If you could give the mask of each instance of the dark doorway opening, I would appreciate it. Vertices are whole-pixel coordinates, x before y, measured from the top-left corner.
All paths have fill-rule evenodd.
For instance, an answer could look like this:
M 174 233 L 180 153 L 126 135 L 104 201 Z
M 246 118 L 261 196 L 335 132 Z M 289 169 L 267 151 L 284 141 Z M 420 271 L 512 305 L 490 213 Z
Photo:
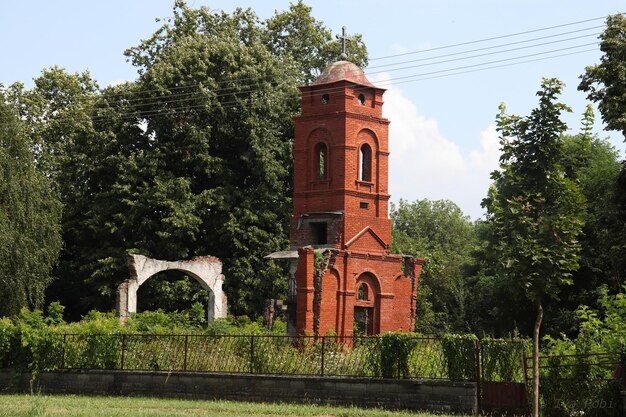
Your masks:
M 327 222 L 311 222 L 310 225 L 312 230 L 313 236 L 313 240 L 314 240 L 313 244 L 323 245 L 328 243 L 327 236 Z
M 354 307 L 354 335 L 357 336 L 363 335 L 368 336 L 373 335 L 373 307 Z

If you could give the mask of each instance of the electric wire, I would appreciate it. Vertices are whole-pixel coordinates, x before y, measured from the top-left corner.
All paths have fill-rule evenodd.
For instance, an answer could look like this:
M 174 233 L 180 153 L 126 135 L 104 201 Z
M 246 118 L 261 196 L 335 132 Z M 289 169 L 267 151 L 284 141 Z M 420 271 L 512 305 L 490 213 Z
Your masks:
M 585 23 L 599 20 L 606 19 L 606 16 L 599 17 L 551 26 L 504 35 L 459 43 L 415 51 L 378 57 L 369 59 L 369 61 L 373 61 L 385 59 L 422 53 L 438 50 L 451 48 L 485 42 L 528 34 L 543 31 Z M 617 13 L 621 15 L 625 13 Z
M 405 83 L 458 75 L 469 73 L 539 61 L 589 52 L 597 51 L 596 48 L 579 51 L 565 53 L 552 56 L 529 59 L 518 62 L 514 62 L 504 63 L 511 60 L 535 57 L 540 55 L 583 47 L 589 45 L 580 45 L 575 47 L 565 48 L 517 57 L 446 69 L 384 80 L 378 83 L 380 87 Z M 137 110 L 130 112 L 117 112 L 112 116 L 109 115 L 95 116 L 91 119 L 98 121 L 102 119 L 110 119 L 110 117 L 137 119 L 143 119 L 154 116 L 161 115 L 166 115 L 181 114 L 188 110 L 192 110 L 204 108 L 213 105 L 218 105 L 223 109 L 234 107 L 244 102 L 249 101 L 249 97 L 241 98 L 234 97 L 236 100 L 213 103 L 213 102 L 197 105 L 155 109 L 143 111 Z M 315 95 L 319 95 L 329 92 L 338 91 L 344 87 L 326 89 Z M 355 90 L 369 88 L 362 86 L 357 86 Z M 501 64 L 482 68 L 479 67 L 492 64 Z M 247 93 L 260 92 L 257 90 L 248 90 Z
M 369 58 L 368 61 L 373 61 L 391 58 L 424 53 L 443 49 L 447 49 L 456 47 L 502 39 L 559 28 L 595 21 L 606 18 L 607 16 L 599 17 L 557 25 L 509 34 L 475 40 L 415 51 L 372 58 Z M 581 29 L 554 34 L 532 39 L 480 48 L 474 50 L 458 52 L 450 55 L 467 53 L 501 47 L 521 43 L 550 38 L 583 31 L 597 29 L 605 26 L 601 25 Z M 242 78 L 235 78 L 223 81 L 218 81 L 217 84 L 225 83 L 235 81 L 243 81 L 257 78 L 255 77 L 246 77 Z M 170 87 L 168 90 L 174 90 L 187 88 L 187 86 Z M 154 89 L 150 90 L 143 90 L 143 92 L 158 92 L 163 91 L 160 89 Z M 369 67 L 370 69 L 382 66 L 383 65 Z M 393 63 L 386 65 L 396 65 Z M 404 61 L 408 63 L 412 61 Z
M 169 94 L 164 96 L 144 97 L 137 97 L 125 99 L 126 103 L 132 103 L 137 102 L 144 106 L 150 105 L 154 102 L 171 102 L 169 103 L 179 102 L 194 98 L 200 93 L 202 88 L 205 88 L 205 92 L 215 97 L 226 96 L 236 94 L 250 93 L 252 90 L 245 88 L 258 87 L 265 78 L 260 78 L 257 82 L 246 85 L 240 85 L 224 89 L 211 90 L 200 84 L 184 86 L 180 86 L 180 88 L 193 89 L 198 88 L 194 91 L 181 93 Z M 422 64 L 384 70 L 365 72 L 365 76 L 385 72 L 389 72 L 454 62 L 505 53 L 525 49 L 533 48 L 566 41 L 575 40 L 589 36 L 591 35 L 585 35 L 574 37 L 537 44 L 497 51 L 490 52 L 451 59 L 424 63 Z M 596 42 L 577 46 L 542 52 L 537 53 L 542 54 L 579 47 L 597 44 Z M 507 58 L 514 59 L 525 58 L 526 56 Z M 434 59 L 439 58 L 444 56 L 431 57 Z M 238 88 L 240 91 L 233 91 Z
M 205 107 L 208 103 L 189 106 L 193 101 L 210 99 L 225 108 L 249 99 L 249 95 L 264 92 L 261 87 L 280 87 L 288 83 L 275 82 L 274 75 L 257 77 L 235 77 L 225 80 L 194 84 L 153 89 L 139 89 L 132 91 L 133 97 L 127 97 L 126 92 L 106 92 L 108 100 L 120 96 L 120 105 L 129 105 L 135 108 L 129 112 L 116 112 L 117 117 L 149 117 L 153 115 Z M 595 33 L 506 49 L 501 48 L 554 38 L 597 29 L 604 26 L 594 26 L 522 40 L 428 57 L 368 67 L 364 74 L 368 75 L 413 69 L 421 67 L 445 64 L 544 46 L 599 35 Z M 537 61 L 591 51 L 596 49 L 563 54 L 517 62 L 506 62 L 575 49 L 600 43 L 594 42 L 530 54 L 427 72 L 391 78 L 377 83 L 378 87 L 428 79 L 438 78 Z M 593 18 L 514 33 L 403 53 L 368 59 L 373 61 L 393 58 L 470 45 L 566 27 L 596 21 L 607 17 Z M 99 103 L 114 105 L 106 108 L 96 106 L 94 110 L 116 110 L 115 103 L 100 101 L 101 95 L 94 97 Z M 331 93 L 343 88 L 327 88 L 317 94 Z M 137 95 L 151 93 L 167 93 L 163 95 L 143 97 Z M 421 64 L 398 67 L 400 65 L 417 62 Z M 467 56 L 468 53 L 488 51 L 480 54 Z M 371 69 L 393 67 L 385 70 L 371 71 Z M 109 118 L 109 115 L 100 115 L 93 118 Z M 154 106 L 166 106 L 160 109 L 146 108 Z M 445 57 L 457 57 L 450 59 L 434 61 Z M 218 101 L 226 97 L 232 101 Z M 227 84 L 237 84 L 230 87 L 222 87 Z M 186 103 L 190 104 L 176 107 Z

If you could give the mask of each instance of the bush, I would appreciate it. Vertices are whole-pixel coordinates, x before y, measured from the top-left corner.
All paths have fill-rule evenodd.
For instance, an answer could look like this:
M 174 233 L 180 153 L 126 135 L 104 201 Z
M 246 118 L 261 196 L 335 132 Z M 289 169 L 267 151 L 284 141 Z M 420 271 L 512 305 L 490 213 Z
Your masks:
M 529 352 L 530 346 L 529 341 L 524 339 L 506 339 L 485 338 L 481 339 L 482 371 L 484 379 L 488 381 L 523 382 L 524 378 L 523 373 L 522 358 L 525 352 Z
M 441 341 L 448 372 L 448 379 L 458 381 L 468 381 L 475 380 L 476 376 L 476 343 L 478 339 L 475 335 L 459 335 L 447 334 L 442 337 Z
M 382 376 L 386 378 L 399 377 L 405 377 L 409 376 L 409 356 L 415 344 L 410 334 L 397 332 L 388 332 L 383 335 L 381 340 L 380 361 L 380 368 Z

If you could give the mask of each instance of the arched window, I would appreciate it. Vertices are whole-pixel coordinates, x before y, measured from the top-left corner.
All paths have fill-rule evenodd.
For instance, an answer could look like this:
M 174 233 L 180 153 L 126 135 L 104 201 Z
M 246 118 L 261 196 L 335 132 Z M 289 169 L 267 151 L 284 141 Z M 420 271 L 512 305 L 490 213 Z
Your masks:
M 364 181 L 371 181 L 372 161 L 372 152 L 371 147 L 367 144 L 363 144 L 360 149 L 359 156 L 359 180 Z
M 363 283 L 358 287 L 357 294 L 357 300 L 365 300 L 365 301 L 369 299 L 368 294 L 368 286 L 364 283 Z
M 315 167 L 317 179 L 325 179 L 327 176 L 328 157 L 327 146 L 323 143 L 319 143 L 316 147 L 315 155 L 316 157 L 316 163 Z

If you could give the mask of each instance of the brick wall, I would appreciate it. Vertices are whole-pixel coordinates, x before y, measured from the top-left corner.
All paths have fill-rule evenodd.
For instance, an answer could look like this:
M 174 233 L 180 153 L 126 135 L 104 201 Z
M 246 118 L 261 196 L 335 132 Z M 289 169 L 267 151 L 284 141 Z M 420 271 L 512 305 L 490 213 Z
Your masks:
M 93 370 L 88 371 L 72 371 L 40 372 L 33 382 L 33 390 L 42 394 L 65 394 L 162 397 L 210 400 L 225 400 L 270 402 L 321 403 L 367 407 L 379 407 L 388 409 L 433 410 L 450 412 L 477 413 L 476 383 L 429 380 L 394 380 L 380 379 L 268 376 L 237 374 L 184 373 L 176 372 L 106 371 Z M 0 388 L 5 392 L 31 392 L 29 372 L 17 376 L 11 370 L 0 370 Z

